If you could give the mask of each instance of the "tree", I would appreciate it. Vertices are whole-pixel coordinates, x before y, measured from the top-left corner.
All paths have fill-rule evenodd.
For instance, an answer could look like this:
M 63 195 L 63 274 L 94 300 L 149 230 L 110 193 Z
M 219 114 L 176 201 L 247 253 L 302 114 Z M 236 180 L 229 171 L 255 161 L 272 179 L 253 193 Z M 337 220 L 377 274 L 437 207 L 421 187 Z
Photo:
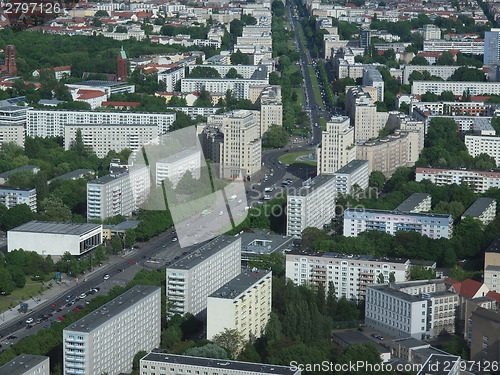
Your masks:
M 15 285 L 8 270 L 3 269 L 0 273 L 0 294 L 11 294 L 14 289 L 15 289 Z
M 486 80 L 486 77 L 484 73 L 478 69 L 466 67 L 460 67 L 453 73 L 449 79 L 451 81 L 466 81 L 481 82 Z
M 383 274 L 381 273 L 379 273 L 377 277 L 377 283 L 381 284 L 385 283 L 385 279 Z
M 289 141 L 289 135 L 287 131 L 279 124 L 274 124 L 264 133 L 263 144 L 264 147 L 275 148 L 279 148 L 283 147 L 287 145 Z
M 230 79 L 234 79 L 238 78 L 242 79 L 244 77 L 241 74 L 237 73 L 236 69 L 234 68 L 230 68 L 228 72 L 226 74 L 225 78 Z
M 455 64 L 455 60 L 452 54 L 448 51 L 444 51 L 438 59 L 437 58 L 436 65 L 453 65 Z
M 22 288 L 25 286 L 26 282 L 26 277 L 24 272 L 20 267 L 13 265 L 7 267 L 7 269 L 11 276 L 11 278 L 16 288 Z
M 119 235 L 117 234 L 115 234 L 112 239 L 111 244 L 112 250 L 115 255 L 123 250 L 123 247 L 121 239 Z
M 417 265 L 415 265 L 410 268 L 410 280 L 424 280 L 433 279 L 437 276 L 436 275 L 435 269 L 431 268 L 429 268 Z
M 369 180 L 369 186 L 370 186 L 377 188 L 380 193 L 383 189 L 386 181 L 386 177 L 385 176 L 382 172 L 378 171 L 373 171 L 370 173 Z
M 226 351 L 221 347 L 213 343 L 209 343 L 205 345 L 200 347 L 195 347 L 187 350 L 183 355 L 198 357 L 206 358 L 225 359 L 229 359 Z
M 426 57 L 420 56 L 416 56 L 411 60 L 410 65 L 429 65 L 429 63 L 427 59 L 424 58 Z
M 427 91 L 426 93 L 421 96 L 421 100 L 424 102 L 437 102 L 439 99 L 437 95 L 431 92 Z
M 455 101 L 455 95 L 450 91 L 443 91 L 440 96 L 441 100 L 446 101 Z
M 310 249 L 315 241 L 320 238 L 324 236 L 324 234 L 320 229 L 313 227 L 307 227 L 309 228 L 305 228 L 302 232 L 301 248 L 304 249 Z
M 125 233 L 125 245 L 126 247 L 130 247 L 134 245 L 137 237 L 134 229 L 127 229 Z
M 94 18 L 93 21 L 93 26 L 98 27 L 102 26 L 102 21 L 100 19 L 96 18 Z
M 244 26 L 243 22 L 237 19 L 234 19 L 234 20 L 230 22 L 230 34 L 234 37 L 238 37 L 242 35 L 243 30 L 243 26 Z
M 75 139 L 75 143 L 73 146 L 73 148 L 77 154 L 78 155 L 83 157 L 87 157 L 89 155 L 89 151 L 87 146 L 85 145 L 83 141 L 82 132 L 80 128 L 78 128 L 76 132 Z
M 209 92 L 203 87 L 201 91 L 200 90 L 200 94 L 194 103 L 194 106 L 203 107 L 211 107 L 213 106 L 212 102 L 212 98 Z
M 234 65 L 249 65 L 250 61 L 250 60 L 248 55 L 243 53 L 238 49 L 237 51 L 232 54 L 230 58 L 231 60 L 231 64 Z
M 236 359 L 240 351 L 243 347 L 245 343 L 242 334 L 238 330 L 234 329 L 226 329 L 220 333 L 214 336 L 212 340 L 215 344 L 228 350 L 230 354 L 231 359 Z
M 109 15 L 107 11 L 105 10 L 97 10 L 99 11 L 95 12 L 94 17 L 109 17 Z
M 190 72 L 188 76 L 190 78 L 221 78 L 220 74 L 215 68 L 209 67 L 202 67 L 198 66 L 193 69 Z
M 71 211 L 68 206 L 63 203 L 61 199 L 53 196 L 44 199 L 41 203 L 41 212 L 49 221 L 70 222 L 72 215 Z
M 187 106 L 187 103 L 185 98 L 183 98 L 174 95 L 170 100 L 168 103 L 168 106 L 174 107 Z
M 392 283 L 396 281 L 395 278 L 395 274 L 394 272 L 390 272 L 389 275 L 389 282 Z

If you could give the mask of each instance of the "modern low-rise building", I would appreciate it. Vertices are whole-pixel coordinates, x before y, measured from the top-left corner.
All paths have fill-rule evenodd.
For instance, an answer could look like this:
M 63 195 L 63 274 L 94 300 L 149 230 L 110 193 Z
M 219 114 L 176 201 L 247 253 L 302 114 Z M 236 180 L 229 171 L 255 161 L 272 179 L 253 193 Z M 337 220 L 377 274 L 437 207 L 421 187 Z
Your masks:
M 326 129 L 322 133 L 322 143 L 317 147 L 318 167 L 318 174 L 322 174 L 329 175 L 333 174 L 338 170 L 356 158 L 356 148 L 354 136 L 355 132 L 354 127 L 351 127 L 349 117 L 333 117 L 326 125 Z
M 417 167 L 415 180 L 419 182 L 426 179 L 439 186 L 454 184 L 460 185 L 465 184 L 469 186 L 476 193 L 483 193 L 492 187 L 500 188 L 500 170 L 479 170 L 462 168 L 456 169 L 450 168 L 434 167 L 428 166 L 430 167 Z
M 357 302 L 365 298 L 367 286 L 378 282 L 381 274 L 385 282 L 389 282 L 392 274 L 396 282 L 402 282 L 408 280 L 411 263 L 408 258 L 393 258 L 333 253 L 319 253 L 295 250 L 286 253 L 286 277 L 291 280 L 297 285 L 315 285 L 322 284 L 326 292 L 332 285 L 335 289 L 336 295 Z
M 462 220 L 468 216 L 469 216 L 481 221 L 483 225 L 487 225 L 495 219 L 496 213 L 497 203 L 495 199 L 486 197 L 479 197 L 462 215 Z
M 355 193 L 355 189 L 365 190 L 369 185 L 369 164 L 367 160 L 360 160 L 356 159 L 351 161 L 339 169 L 334 174 L 336 189 L 336 195 L 351 194 Z
M 46 222 L 36 221 L 31 221 L 7 232 L 7 250 L 12 251 L 18 249 L 22 249 L 26 251 L 33 251 L 42 255 L 61 256 L 68 251 L 71 255 L 78 256 L 85 254 L 103 243 L 102 224 L 74 223 Z
M 412 213 L 427 212 L 431 210 L 432 196 L 427 193 L 414 193 L 403 202 L 397 207 L 396 206 L 395 211 L 407 212 Z
M 208 296 L 207 303 L 207 339 L 212 340 L 215 335 L 222 333 L 226 329 L 236 329 L 241 335 L 245 342 L 254 340 L 259 338 L 263 335 L 270 316 L 271 309 L 272 289 L 272 272 L 252 269 L 247 269 Z
M 393 235 L 398 231 L 415 231 L 421 234 L 434 239 L 443 238 L 451 238 L 453 220 L 451 215 L 436 214 L 416 213 L 394 211 L 371 209 L 365 209 L 349 208 L 344 211 L 344 218 L 343 235 L 347 237 L 357 237 L 361 232 L 375 230 L 382 231 Z
M 206 311 L 207 303 L 207 297 L 235 277 L 241 272 L 241 241 L 239 237 L 220 236 L 204 245 L 170 265 L 166 269 L 166 289 L 167 299 L 172 306 L 168 314 L 184 314 L 189 312 L 194 315 L 199 315 Z
M 50 359 L 48 356 L 44 356 L 27 354 L 21 354 L 7 363 L 0 367 L 0 375 L 50 375 Z
M 160 160 L 156 162 L 156 185 L 160 186 L 163 180 L 169 179 L 175 188 L 178 182 L 188 170 L 190 172 L 193 178 L 197 179 L 200 177 L 201 159 L 201 150 L 195 149 L 187 149 Z
M 63 331 L 63 343 L 64 375 L 89 374 L 103 374 L 116 375 L 131 371 L 134 357 L 139 351 L 144 350 L 148 351 L 158 347 L 160 343 L 161 325 L 161 288 L 156 286 L 137 285 L 74 323 L 66 327 Z
M 33 212 L 37 212 L 37 201 L 36 188 L 8 187 L 10 186 L 0 186 L 0 203 L 7 207 L 9 209 L 18 205 L 22 204 L 26 204 Z
M 296 368 L 258 363 L 254 363 L 214 359 L 162 353 L 152 352 L 140 359 L 140 371 L 141 375 L 152 375 L 162 371 L 170 371 L 174 374 L 186 373 L 189 374 L 208 374 L 213 375 L 217 374 L 234 375 L 301 375 L 301 370 Z
M 287 235 L 300 238 L 304 229 L 308 227 L 314 227 L 322 229 L 324 225 L 330 224 L 335 215 L 335 204 L 336 196 L 335 191 L 336 185 L 334 176 L 324 175 L 320 175 L 305 182 L 302 186 L 292 187 L 288 189 L 287 198 Z
M 149 166 L 131 166 L 122 170 L 116 171 L 87 183 L 87 219 L 104 219 L 118 215 L 129 216 L 143 204 L 147 201 L 150 191 L 150 174 Z
M 424 40 L 423 45 L 423 52 L 435 52 L 452 51 L 458 51 L 464 54 L 469 54 L 482 55 L 484 52 L 485 44 L 483 39 L 452 40 L 436 39 L 429 40 Z

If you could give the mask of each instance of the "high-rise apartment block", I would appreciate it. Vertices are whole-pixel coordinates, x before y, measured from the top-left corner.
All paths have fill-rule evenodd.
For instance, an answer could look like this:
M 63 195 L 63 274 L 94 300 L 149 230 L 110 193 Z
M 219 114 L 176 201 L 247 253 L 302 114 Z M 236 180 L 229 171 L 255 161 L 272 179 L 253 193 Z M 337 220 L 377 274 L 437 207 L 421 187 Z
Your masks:
M 427 280 L 425 281 L 415 281 L 368 286 L 365 303 L 365 321 L 368 327 L 378 330 L 396 337 L 406 337 L 410 336 L 419 339 L 429 336 L 434 337 L 444 333 L 454 333 L 459 298 L 457 294 L 448 290 L 444 280 Z
M 84 146 L 91 150 L 100 158 L 104 158 L 112 150 L 118 152 L 127 149 L 133 151 L 137 151 L 143 146 L 154 141 L 158 138 L 158 126 L 154 124 L 112 124 L 87 124 L 85 125 L 68 125 L 64 126 L 64 144 L 65 150 L 69 150 L 75 145 L 78 131 L 81 132 L 82 139 Z
M 425 179 L 429 180 L 438 186 L 442 186 L 446 185 L 455 184 L 459 185 L 466 184 L 476 193 L 483 193 L 490 188 L 495 187 L 500 188 L 500 170 L 490 171 L 492 170 L 455 169 L 451 168 L 429 167 L 417 167 L 415 180 L 419 182 Z
M 190 172 L 193 178 L 197 179 L 200 177 L 201 161 L 201 151 L 196 149 L 188 149 L 177 153 L 156 162 L 156 185 L 160 186 L 163 180 L 169 179 L 175 188 L 178 182 L 188 170 Z
M 198 248 L 193 252 L 167 267 L 166 272 L 166 288 L 167 300 L 174 306 L 170 309 L 169 314 L 184 314 L 188 312 L 194 315 L 202 314 L 207 306 L 207 297 L 235 277 L 241 272 L 241 238 L 221 236 Z
M 335 215 L 336 184 L 336 180 L 334 176 L 324 175 L 320 175 L 304 183 L 302 187 L 292 188 L 288 188 L 287 201 L 287 235 L 300 238 L 303 230 L 308 227 L 315 227 L 321 229 L 326 225 L 330 224 Z
M 349 208 L 344 211 L 344 218 L 343 235 L 347 237 L 357 237 L 361 232 L 374 230 L 381 231 L 394 235 L 398 231 L 415 231 L 421 234 L 434 239 L 443 238 L 451 238 L 453 221 L 451 215 L 415 213 L 370 209 L 361 209 Z
M 366 48 L 370 46 L 371 42 L 371 31 L 369 27 L 361 27 L 360 29 L 359 40 L 359 44 L 361 48 Z
M 322 142 L 318 147 L 317 151 L 318 163 L 318 174 L 332 174 L 356 158 L 356 146 L 354 140 L 355 129 L 350 124 L 349 117 L 333 117 L 326 125 L 326 130 L 322 132 Z
M 410 260 L 406 258 L 393 258 L 333 253 L 317 253 L 297 250 L 293 250 L 286 253 L 286 277 L 291 280 L 297 285 L 316 285 L 321 283 L 327 292 L 332 284 L 334 286 L 336 294 L 339 298 L 343 297 L 357 302 L 365 298 L 367 285 L 376 284 L 381 274 L 385 282 L 389 282 L 392 273 L 396 282 L 407 281 L 409 276 Z
M 212 340 L 214 336 L 221 333 L 226 329 L 236 329 L 245 341 L 252 341 L 262 336 L 270 316 L 271 308 L 272 288 L 272 271 L 267 271 L 247 269 L 207 297 L 207 339 Z
M 476 157 L 482 154 L 486 154 L 495 159 L 496 166 L 500 166 L 500 135 L 483 135 L 475 133 L 476 134 L 465 134 L 465 144 L 470 155 Z
M 151 350 L 158 347 L 160 343 L 161 323 L 161 288 L 155 286 L 137 285 L 64 329 L 63 336 L 64 375 L 91 374 L 104 374 L 115 375 L 132 371 L 133 357 L 141 350 Z
M 24 188 L 18 187 L 0 186 L 0 203 L 9 208 L 22 204 L 26 204 L 33 212 L 37 212 L 37 201 L 36 188 Z
M 0 375 L 50 375 L 50 358 L 47 356 L 43 356 L 27 354 L 21 354 L 7 363 L 0 367 Z
M 8 106 L 0 107 L 0 145 L 11 142 L 19 146 L 24 148 L 25 136 L 26 116 L 27 112 L 31 107 Z
M 165 85 L 165 92 L 174 92 L 177 82 L 185 77 L 185 66 L 176 66 L 162 72 L 158 73 L 158 82 L 162 81 Z
M 423 26 L 422 31 L 422 35 L 424 40 L 441 39 L 441 29 L 438 27 L 432 24 L 427 24 Z
M 234 375 L 301 375 L 301 370 L 296 368 L 266 364 L 214 359 L 153 352 L 148 354 L 140 360 L 140 371 L 141 375 L 148 375 L 161 374 L 168 369 L 173 374 L 179 374 L 183 373 L 190 374 L 217 375 L 215 374 Z
M 153 124 L 158 126 L 158 134 L 164 134 L 168 132 L 169 128 L 176 119 L 176 114 L 172 112 L 160 113 L 127 112 L 123 111 L 90 111 L 60 110 L 30 109 L 27 114 L 26 131 L 26 135 L 32 137 L 56 137 L 65 135 L 64 127 L 68 125 L 75 126 L 80 125 L 91 125 L 95 124 L 102 125 L 148 125 Z
M 282 126 L 283 118 L 283 106 L 281 100 L 281 93 L 274 89 L 273 86 L 269 86 L 261 92 L 260 97 L 260 116 L 261 136 L 269 129 L 271 125 L 277 125 Z
M 334 173 L 336 188 L 336 195 L 349 194 L 353 194 L 357 188 L 363 190 L 369 186 L 369 164 L 367 160 L 353 160 L 338 170 Z
M 362 86 L 375 87 L 377 90 L 377 94 L 376 101 L 383 102 L 384 98 L 384 81 L 381 74 L 374 65 L 365 65 L 363 69 Z
M 500 61 L 500 29 L 497 28 L 493 28 L 489 31 L 485 31 L 484 48 L 484 64 L 487 65 L 498 64 Z
M 113 171 L 109 174 L 87 183 L 87 219 L 104 219 L 118 215 L 129 216 L 143 204 L 147 201 L 150 190 L 150 173 L 149 166 L 132 166 L 123 169 Z
M 424 121 L 417 120 L 401 112 L 395 111 L 391 111 L 387 120 L 386 126 L 395 128 L 405 132 L 408 134 L 408 142 L 407 157 L 409 166 L 414 165 L 418 159 L 424 147 L 424 138 L 426 133 L 426 129 Z

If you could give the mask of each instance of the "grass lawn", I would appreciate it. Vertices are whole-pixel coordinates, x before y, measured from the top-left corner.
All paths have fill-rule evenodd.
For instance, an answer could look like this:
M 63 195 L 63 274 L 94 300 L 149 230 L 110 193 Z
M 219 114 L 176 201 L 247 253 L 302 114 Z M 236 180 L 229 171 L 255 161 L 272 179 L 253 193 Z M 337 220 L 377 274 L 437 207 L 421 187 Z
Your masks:
M 23 301 L 30 298 L 30 296 L 36 296 L 39 292 L 40 288 L 44 288 L 41 283 L 35 283 L 31 282 L 28 284 L 26 284 L 24 288 L 20 289 L 15 289 L 10 295 L 6 296 L 0 296 L 0 313 L 4 311 L 8 310 L 9 306 L 13 307 L 19 305 Z M 12 299 L 15 298 L 15 300 Z
M 302 88 L 292 88 L 292 91 L 296 92 L 298 98 L 296 103 L 303 107 L 304 103 L 303 94 Z
M 320 118 L 319 121 L 320 121 L 320 125 L 322 130 L 326 130 L 326 120 L 324 118 Z
M 323 102 L 319 88 L 317 78 L 314 69 L 310 66 L 308 66 L 308 70 L 310 75 L 312 85 L 315 99 L 316 103 L 323 109 Z
M 316 166 L 316 161 L 309 161 L 295 160 L 300 156 L 307 155 L 311 154 L 311 151 L 303 151 L 301 152 L 287 153 L 286 155 L 282 155 L 279 159 L 283 164 L 295 165 L 299 164 L 311 166 Z
M 305 37 L 302 26 L 300 23 L 297 23 L 298 28 L 299 32 L 300 42 L 301 45 L 303 50 L 305 50 L 307 49 L 305 43 Z

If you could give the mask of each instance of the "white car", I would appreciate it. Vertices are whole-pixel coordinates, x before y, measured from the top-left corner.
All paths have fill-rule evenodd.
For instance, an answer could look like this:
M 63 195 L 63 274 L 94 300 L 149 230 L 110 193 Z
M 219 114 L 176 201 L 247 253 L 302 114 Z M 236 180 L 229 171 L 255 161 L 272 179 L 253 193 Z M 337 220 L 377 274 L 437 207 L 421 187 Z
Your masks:
M 108 280 L 110 277 L 110 275 L 109 274 L 105 274 L 104 276 L 104 280 Z
M 172 240 L 172 242 L 177 242 L 178 241 L 177 237 L 174 237 Z
M 223 215 L 223 211 L 220 211 L 219 214 L 219 216 L 222 216 Z
M 26 324 L 29 324 L 33 323 L 33 318 L 29 317 L 31 318 L 29 318 L 26 320 Z
M 79 296 L 80 299 L 82 299 L 86 298 L 86 293 L 81 293 Z

